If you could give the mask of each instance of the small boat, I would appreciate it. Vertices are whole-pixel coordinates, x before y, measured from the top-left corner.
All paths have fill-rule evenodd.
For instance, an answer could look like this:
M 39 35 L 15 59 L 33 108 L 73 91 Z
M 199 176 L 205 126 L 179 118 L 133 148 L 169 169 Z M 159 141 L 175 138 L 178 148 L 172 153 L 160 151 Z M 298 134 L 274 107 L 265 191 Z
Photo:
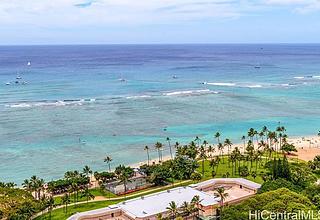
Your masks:
M 23 78 L 19 75 L 16 76 L 17 81 L 18 79 L 22 79 Z
M 122 78 L 120 78 L 119 81 L 122 82 L 126 82 L 126 79 Z
M 262 68 L 260 67 L 262 66 L 258 66 L 258 65 L 253 68 L 258 69 Z
M 6 85 L 11 85 L 11 83 L 9 82 L 7 82 Z
M 27 66 L 31 66 L 31 62 L 29 61 L 27 64 Z
M 23 80 L 22 85 L 25 85 L 29 83 L 25 81 L 24 81 Z
M 172 76 L 173 79 L 177 79 L 178 77 L 175 75 Z
M 15 81 L 16 84 L 19 84 L 19 81 Z

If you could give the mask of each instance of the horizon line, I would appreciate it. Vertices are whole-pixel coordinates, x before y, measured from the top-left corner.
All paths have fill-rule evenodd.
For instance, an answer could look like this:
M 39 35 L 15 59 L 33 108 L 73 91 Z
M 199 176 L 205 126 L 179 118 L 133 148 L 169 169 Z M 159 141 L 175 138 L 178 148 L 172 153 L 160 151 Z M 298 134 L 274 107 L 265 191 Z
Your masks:
M 130 46 L 157 45 L 161 46 L 162 45 L 214 45 L 320 45 L 320 42 L 309 43 L 303 42 L 264 42 L 258 43 L 260 42 L 250 43 L 238 43 L 233 42 L 229 43 L 74 43 L 76 44 L 70 43 L 62 43 L 44 44 L 38 43 L 40 44 L 0 44 L 0 47 L 11 46 L 105 46 Z

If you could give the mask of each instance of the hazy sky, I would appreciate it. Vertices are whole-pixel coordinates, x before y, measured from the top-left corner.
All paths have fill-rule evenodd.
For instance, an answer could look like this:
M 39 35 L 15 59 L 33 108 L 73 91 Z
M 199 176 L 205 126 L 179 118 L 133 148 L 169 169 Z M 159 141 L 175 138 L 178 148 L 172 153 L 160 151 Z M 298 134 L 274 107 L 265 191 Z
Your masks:
M 320 0 L 0 0 L 0 44 L 59 44 L 122 43 L 255 43 L 259 42 L 270 43 L 291 43 L 295 42 L 306 43 L 320 43 Z

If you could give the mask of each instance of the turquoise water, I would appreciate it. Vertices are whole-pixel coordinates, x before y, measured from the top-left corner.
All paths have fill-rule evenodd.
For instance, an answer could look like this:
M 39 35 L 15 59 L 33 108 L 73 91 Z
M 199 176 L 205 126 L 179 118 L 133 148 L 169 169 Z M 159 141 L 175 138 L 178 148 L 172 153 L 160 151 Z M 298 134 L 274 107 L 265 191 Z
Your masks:
M 219 131 L 234 142 L 240 142 L 240 138 L 250 127 L 259 128 L 265 125 L 271 128 L 276 127 L 279 121 L 287 128 L 289 135 L 311 135 L 316 134 L 320 126 L 320 45 L 130 45 L 98 46 L 56 46 L 0 47 L 0 181 L 14 181 L 19 183 L 32 175 L 38 175 L 48 180 L 61 177 L 66 170 L 82 169 L 85 164 L 98 171 L 107 167 L 102 161 L 106 154 L 113 156 L 113 166 L 123 163 L 130 164 L 146 159 L 146 153 L 142 150 L 145 145 L 153 146 L 156 141 L 164 142 L 168 135 L 172 140 L 184 143 L 191 141 L 196 135 L 213 142 L 213 133 Z M 16 83 L 17 72 L 21 79 Z M 152 155 L 156 157 L 156 151 L 152 150 Z

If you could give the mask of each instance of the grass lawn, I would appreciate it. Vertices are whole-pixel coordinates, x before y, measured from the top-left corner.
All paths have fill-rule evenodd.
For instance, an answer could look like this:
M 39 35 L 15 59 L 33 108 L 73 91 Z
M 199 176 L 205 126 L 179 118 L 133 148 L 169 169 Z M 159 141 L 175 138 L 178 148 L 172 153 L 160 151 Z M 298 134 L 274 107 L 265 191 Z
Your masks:
M 118 196 L 110 192 L 105 190 L 101 190 L 100 188 L 96 188 L 94 189 L 90 189 L 90 191 L 95 197 L 100 196 L 102 196 L 106 198 L 114 198 Z M 62 195 L 60 196 L 58 196 L 54 197 L 55 203 L 57 205 L 61 205 L 61 199 Z M 86 201 L 86 197 L 81 197 L 81 193 L 79 193 L 78 198 L 78 202 Z M 71 203 L 74 203 L 74 194 L 71 194 L 70 197 Z
M 256 168 L 256 164 L 254 161 L 251 168 L 250 162 L 246 163 L 242 161 L 241 166 L 245 165 L 244 164 L 248 167 L 250 175 L 246 177 L 242 177 L 254 182 L 260 183 L 261 184 L 264 182 L 262 178 L 259 174 L 262 172 L 266 172 L 267 171 L 264 167 L 265 160 L 263 160 L 263 162 L 259 167 L 259 163 L 257 167 Z M 216 174 L 215 178 L 221 178 L 228 173 L 229 173 L 229 178 L 241 177 L 237 172 L 232 173 L 232 168 L 231 161 L 229 166 L 228 162 L 227 157 L 224 157 L 224 163 L 222 159 L 221 160 L 219 164 L 215 169 L 216 169 Z M 204 175 L 202 181 L 207 180 L 213 178 L 212 175 L 212 169 L 209 164 L 209 159 L 205 161 L 204 171 Z M 199 169 L 198 167 L 197 171 L 202 174 L 202 163 L 200 160 L 199 165 Z M 257 174 L 256 178 L 252 178 L 251 174 L 255 170 Z M 250 167 L 251 171 L 250 173 Z
M 97 209 L 106 207 L 113 204 L 116 204 L 125 200 L 134 198 L 162 191 L 166 189 L 170 189 L 179 186 L 185 186 L 189 185 L 194 182 L 190 181 L 192 180 L 182 183 L 176 183 L 173 185 L 169 185 L 165 187 L 153 187 L 136 192 L 129 194 L 126 195 L 127 199 L 121 199 L 109 201 L 103 201 L 91 202 L 82 204 L 78 204 L 76 207 L 72 205 L 68 207 L 68 213 L 66 214 L 64 209 L 62 208 L 57 209 L 52 211 L 51 218 L 53 220 L 61 220 L 66 219 L 72 215 L 78 212 L 82 212 Z M 49 219 L 49 214 L 45 214 L 36 218 L 34 219 L 37 220 Z M 94 190 L 99 191 L 101 191 L 98 189 L 93 189 L 92 193 L 94 193 Z M 151 192 L 146 192 L 150 190 L 154 190 Z M 115 194 L 113 198 L 117 197 Z M 139 193 L 139 195 L 135 194 Z
M 62 207 L 53 211 L 51 219 L 54 220 L 60 220 L 65 219 L 78 212 L 82 212 L 101 208 L 106 207 L 112 204 L 116 204 L 125 200 L 161 191 L 179 186 L 186 186 L 194 183 L 192 180 L 182 183 L 178 180 L 174 180 L 174 184 L 171 184 L 165 187 L 153 187 L 145 189 L 140 191 L 127 194 L 125 199 L 119 199 L 111 201 L 100 201 L 81 204 L 74 206 L 73 205 L 68 207 L 68 211 L 67 215 Z M 250 174 L 254 171 L 256 171 L 257 175 L 254 179 L 251 175 L 243 178 L 262 184 L 263 182 L 262 178 L 259 174 L 267 171 L 264 167 L 265 160 L 264 159 L 260 166 L 253 162 L 252 167 L 250 166 L 250 162 L 247 163 L 242 161 L 241 166 L 245 165 L 248 166 L 249 172 Z M 240 177 L 238 173 L 232 173 L 232 165 L 228 163 L 227 157 L 224 157 L 224 163 L 222 158 L 217 168 L 217 172 L 215 178 L 219 178 L 223 177 L 226 173 L 230 173 L 229 177 Z M 96 196 L 103 196 L 107 198 L 115 198 L 119 197 L 107 191 L 102 191 L 98 188 L 94 189 L 91 189 L 91 193 Z M 201 181 L 207 180 L 212 178 L 212 169 L 209 165 L 209 160 L 206 160 L 205 163 L 204 175 Z M 49 214 L 45 214 L 36 218 L 36 220 L 45 219 L 49 219 Z M 200 173 L 202 173 L 202 163 L 203 162 L 199 161 L 199 168 L 196 170 Z M 61 199 L 58 197 L 55 198 L 57 204 L 60 204 Z M 78 201 L 86 201 L 86 198 L 82 198 Z M 74 196 L 71 196 L 72 201 Z M 152 193 L 148 191 L 153 190 Z
M 82 212 L 106 207 L 110 205 L 118 203 L 124 200 L 116 200 L 114 201 L 104 201 L 94 202 L 82 204 L 80 204 L 76 206 L 68 206 L 68 211 L 69 212 L 65 213 L 65 210 L 62 208 L 57 209 L 52 211 L 51 218 L 51 220 L 61 220 L 66 219 L 72 215 L 78 212 Z M 45 214 L 34 219 L 37 220 L 50 219 L 49 216 L 49 214 Z

